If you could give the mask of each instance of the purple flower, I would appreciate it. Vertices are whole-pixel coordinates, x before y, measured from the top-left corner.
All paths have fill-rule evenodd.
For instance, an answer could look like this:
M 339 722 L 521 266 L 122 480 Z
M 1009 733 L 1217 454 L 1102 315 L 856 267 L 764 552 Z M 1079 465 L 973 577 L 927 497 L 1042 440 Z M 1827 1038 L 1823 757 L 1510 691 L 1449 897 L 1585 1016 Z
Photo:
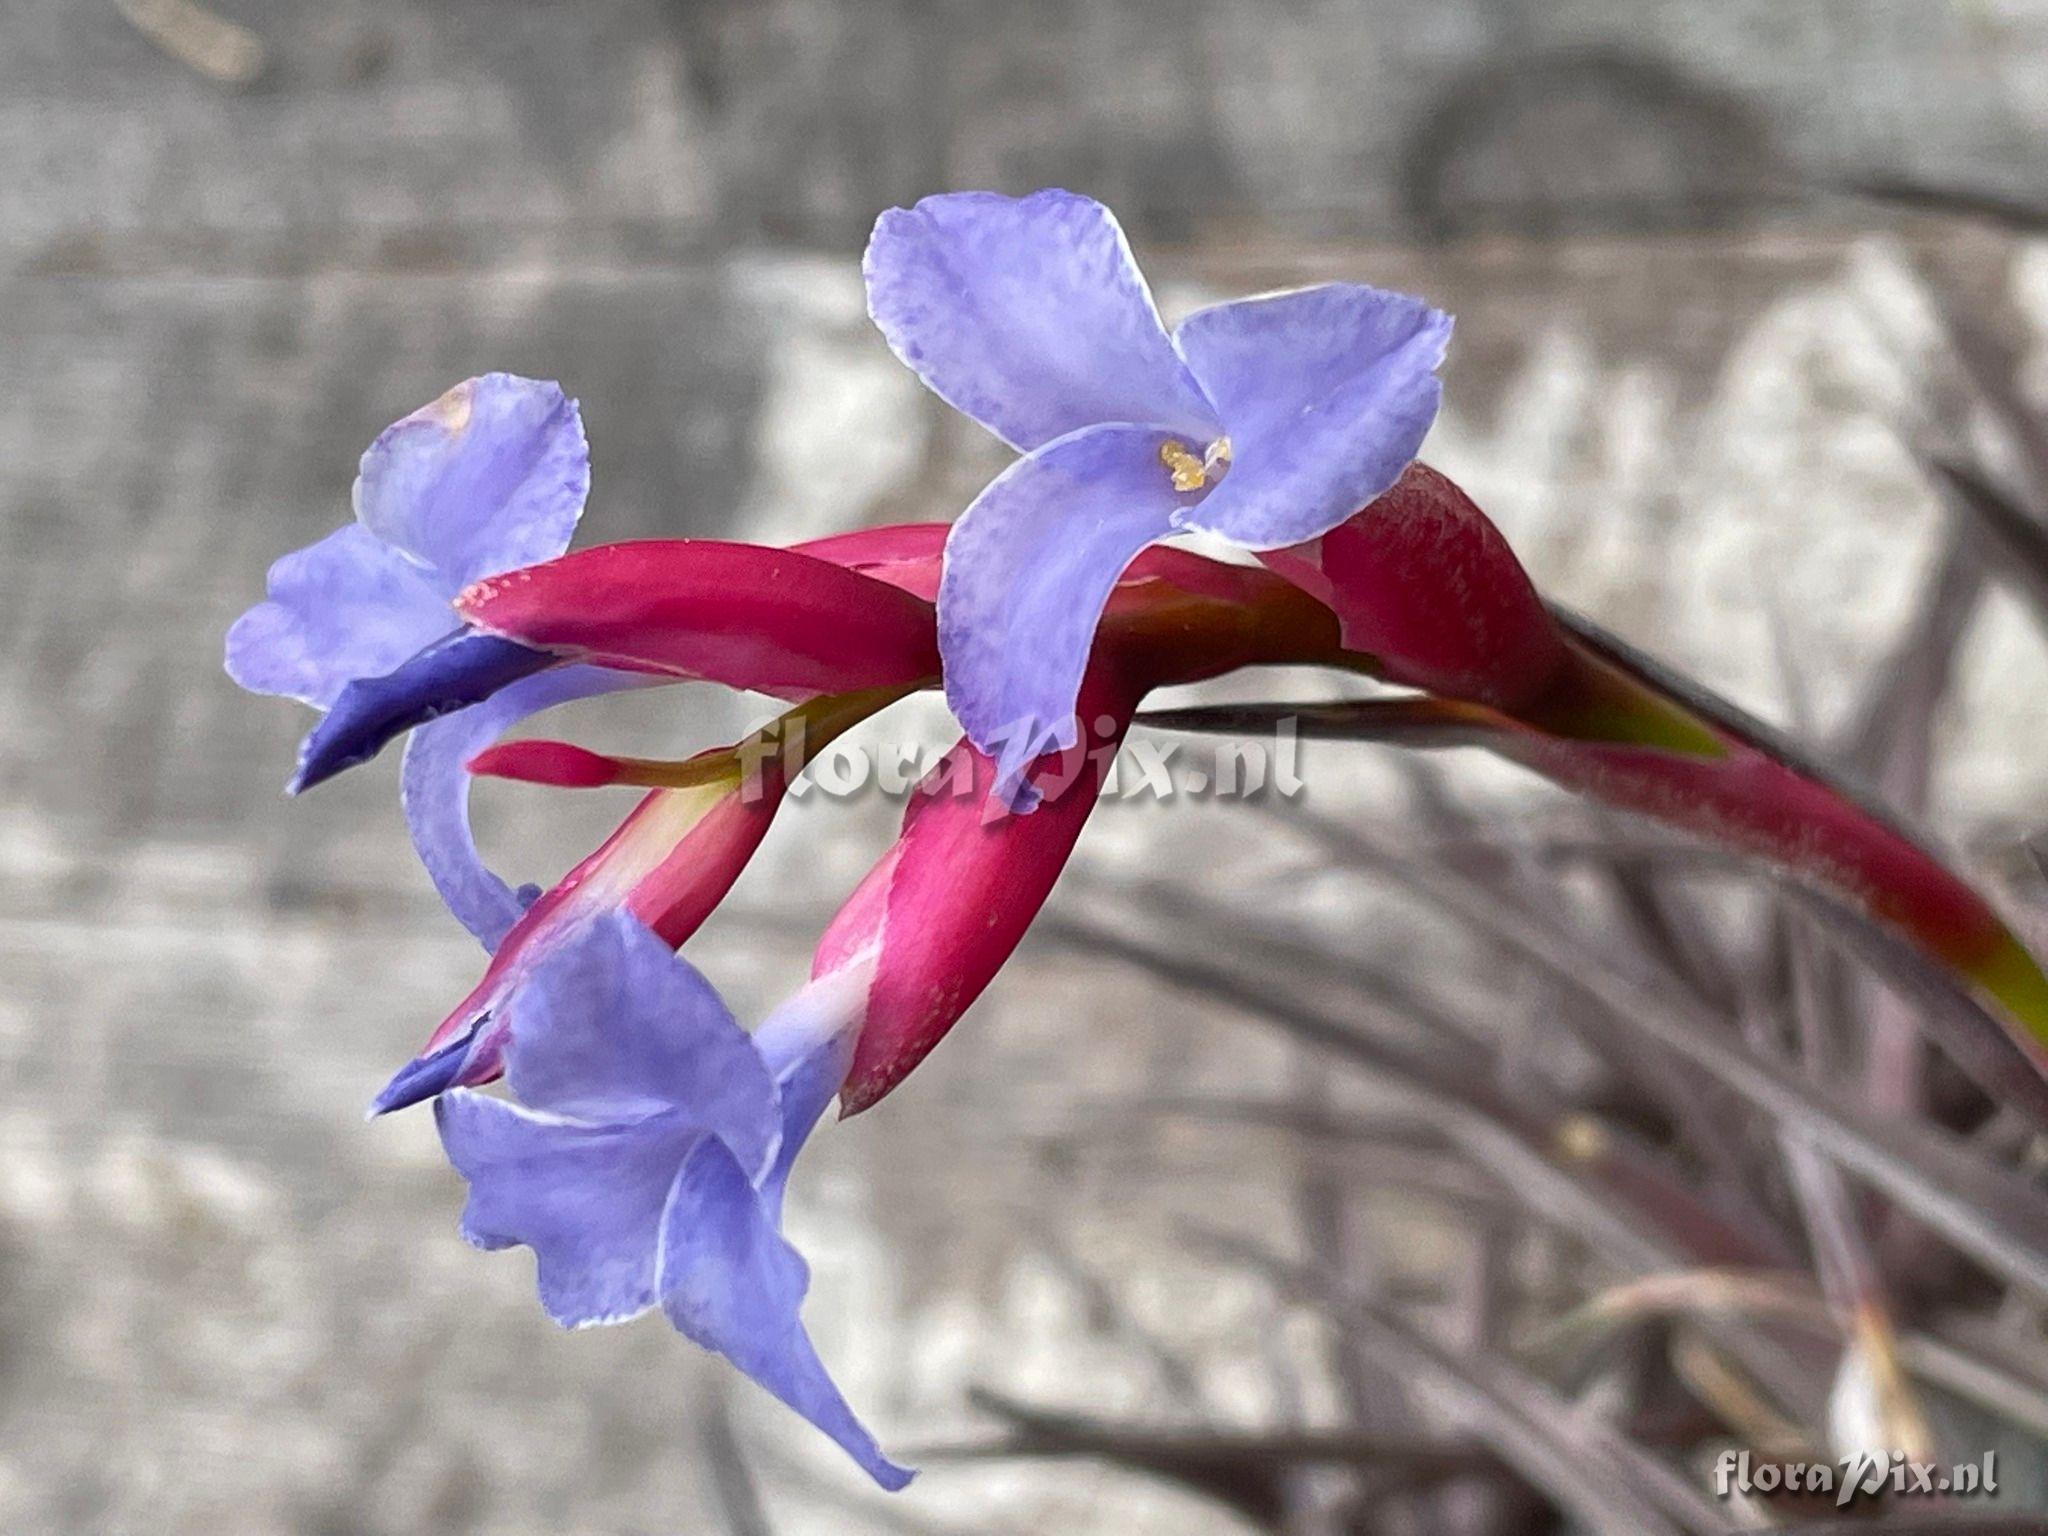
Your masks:
M 1181 531 L 1209 531 L 1250 549 L 1280 548 L 1320 536 L 1392 485 L 1417 452 L 1436 413 L 1450 318 L 1414 298 L 1353 284 L 1331 284 L 1201 309 L 1168 335 L 1114 215 L 1094 200 L 1051 189 L 1019 200 L 991 193 L 945 194 L 881 215 L 864 259 L 871 313 L 892 348 L 935 392 L 1023 453 L 959 518 L 949 539 L 938 603 L 947 699 L 970 737 L 999 761 L 998 791 L 1024 804 L 1023 767 L 1040 752 L 1075 742 L 1074 704 L 1097 622 L 1116 578 L 1143 546 Z
M 481 577 L 545 560 L 567 549 L 589 487 L 588 451 L 576 405 L 556 384 L 491 373 L 465 382 L 381 432 L 363 456 L 353 492 L 354 522 L 272 564 L 267 581 L 268 598 L 241 616 L 227 636 L 226 670 L 246 690 L 290 696 L 326 711 L 349 681 L 382 676 L 457 626 L 449 605 L 457 592 Z
M 381 681 L 417 657 L 409 678 L 429 670 L 447 674 L 434 706 L 442 711 L 493 695 L 489 707 L 416 733 L 408 753 L 403 797 L 415 846 L 452 911 L 490 949 L 523 910 L 524 900 L 482 864 L 468 825 L 466 758 L 521 717 L 559 702 L 627 685 L 632 680 L 599 668 L 574 667 L 513 681 L 556 660 L 492 638 L 459 633 L 452 598 L 481 577 L 547 560 L 566 550 L 582 511 L 589 485 L 588 452 L 577 407 L 555 383 L 491 373 L 465 382 L 383 431 L 364 454 L 353 493 L 356 520 L 270 567 L 266 599 L 239 617 L 227 636 L 226 671 L 246 690 L 290 696 L 331 714 L 308 738 L 292 788 L 304 788 L 354 761 L 346 744 L 363 734 L 362 719 L 409 706 L 417 683 L 395 692 Z M 391 726 L 392 733 L 427 718 L 416 712 Z
M 784 1190 L 795 1156 L 847 1073 L 867 978 L 855 969 L 805 987 L 748 1037 L 701 976 L 630 916 L 615 912 L 596 919 L 540 962 L 522 987 L 505 1051 L 506 1077 L 518 1103 L 456 1088 L 436 1099 L 436 1118 L 449 1159 L 471 1186 L 461 1230 L 479 1248 L 532 1247 L 542 1305 L 555 1322 L 572 1327 L 622 1321 L 659 1306 L 679 1332 L 728 1359 L 830 1436 L 885 1488 L 900 1489 L 912 1474 L 884 1458 L 822 1366 L 798 1316 L 809 1271 L 779 1231 Z

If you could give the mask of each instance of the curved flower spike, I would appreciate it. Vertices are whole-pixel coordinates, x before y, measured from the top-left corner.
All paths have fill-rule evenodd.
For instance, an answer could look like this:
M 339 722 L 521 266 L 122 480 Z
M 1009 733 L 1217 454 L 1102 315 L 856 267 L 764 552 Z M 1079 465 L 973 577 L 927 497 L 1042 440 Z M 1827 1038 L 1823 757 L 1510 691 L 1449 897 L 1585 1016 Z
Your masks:
M 659 1305 L 679 1332 L 728 1359 L 823 1430 L 884 1487 L 898 1490 L 912 1474 L 884 1458 L 827 1375 L 798 1317 L 809 1271 L 779 1231 L 783 1193 L 794 1159 L 843 1078 L 853 1048 L 854 981 L 810 986 L 786 1003 L 749 1039 L 702 977 L 631 917 L 617 913 L 598 917 L 536 967 L 524 987 L 505 1058 L 515 1103 L 456 1088 L 436 1100 L 436 1121 L 451 1163 L 471 1186 L 461 1230 L 484 1250 L 524 1245 L 534 1249 L 542 1304 L 555 1322 L 572 1327 L 623 1321 Z
M 286 695 L 327 710 L 350 681 L 384 675 L 456 626 L 449 605 L 458 592 L 480 577 L 554 557 L 569 546 L 589 487 L 588 450 L 576 404 L 556 384 L 497 373 L 469 379 L 382 432 L 363 456 L 352 496 L 357 520 L 307 548 L 282 557 L 269 571 L 267 599 L 241 616 L 227 635 L 226 668 L 235 681 L 249 691 Z
M 1450 318 L 1415 299 L 1359 285 L 1337 284 L 1207 308 L 1168 336 L 1115 218 L 1099 202 L 1050 189 L 1020 200 L 987 193 L 948 194 L 882 215 L 864 258 L 871 313 L 895 353 L 939 395 L 1024 452 L 961 516 L 949 538 L 938 606 L 947 699 L 971 740 L 998 758 L 997 794 L 1024 809 L 1023 768 L 1043 751 L 1075 742 L 1074 707 L 1098 619 L 1118 574 L 1144 546 L 1181 531 L 1208 530 L 1254 550 L 1313 540 L 1389 487 L 1414 457 L 1436 413 Z

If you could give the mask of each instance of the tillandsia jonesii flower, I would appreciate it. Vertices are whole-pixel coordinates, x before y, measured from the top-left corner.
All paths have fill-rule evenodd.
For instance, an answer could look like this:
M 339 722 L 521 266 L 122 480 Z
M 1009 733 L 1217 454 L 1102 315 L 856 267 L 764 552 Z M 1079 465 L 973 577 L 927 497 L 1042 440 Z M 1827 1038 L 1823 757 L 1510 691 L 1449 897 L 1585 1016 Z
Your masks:
M 1022 770 L 1041 751 L 1074 741 L 1074 708 L 1097 619 L 1119 573 L 1144 546 L 1181 531 L 1210 531 L 1250 550 L 1295 545 L 1328 531 L 1391 485 L 1416 454 L 1437 412 L 1450 319 L 1414 298 L 1353 284 L 1331 284 L 1204 308 L 1168 334 L 1113 214 L 1094 200 L 1051 189 L 1018 199 L 987 193 L 946 194 L 882 215 L 864 260 L 871 313 L 892 348 L 935 392 L 1024 454 L 961 515 L 949 540 L 938 607 L 947 699 L 970 738 L 999 759 L 998 791 L 1028 807 Z
M 886 1489 L 904 1487 L 912 1474 L 885 1458 L 829 1378 L 799 1318 L 808 1269 L 780 1232 L 784 1192 L 795 1158 L 844 1078 L 853 1055 L 858 967 L 801 989 L 748 1036 L 703 978 L 630 916 L 612 912 L 587 922 L 529 976 L 505 1051 L 507 1080 L 516 1103 L 457 1088 L 436 1100 L 436 1119 L 449 1159 L 471 1186 L 461 1230 L 485 1250 L 524 1244 L 534 1250 L 541 1303 L 556 1322 L 571 1327 L 622 1321 L 659 1306 L 672 1325 L 701 1346 L 720 1353 L 830 1436 Z
M 454 595 L 478 578 L 552 558 L 569 546 L 589 490 L 588 450 L 576 404 L 557 385 L 498 373 L 465 381 L 383 431 L 364 454 L 352 495 L 355 520 L 312 545 L 278 559 L 267 575 L 268 598 L 237 619 L 227 639 L 227 671 L 245 689 L 294 697 L 325 711 L 349 682 L 383 675 L 457 627 L 449 608 Z
M 471 378 L 384 430 L 364 453 L 352 495 L 356 519 L 316 543 L 278 559 L 267 576 L 268 597 L 237 619 L 226 640 L 226 670 L 245 689 L 297 698 L 322 711 L 352 712 L 377 695 L 377 681 L 422 654 L 465 681 L 442 687 L 443 699 L 492 700 L 459 725 L 422 733 L 408 752 L 403 795 L 411 835 L 430 876 L 457 917 L 490 949 L 517 918 L 529 893 L 515 893 L 482 863 L 470 833 L 462 759 L 470 747 L 528 715 L 561 702 L 632 685 L 634 678 L 584 666 L 525 681 L 536 665 L 516 648 L 463 636 L 450 602 L 461 589 L 481 577 L 558 555 L 569 545 L 590 488 L 588 450 L 576 404 L 555 384 L 500 373 Z

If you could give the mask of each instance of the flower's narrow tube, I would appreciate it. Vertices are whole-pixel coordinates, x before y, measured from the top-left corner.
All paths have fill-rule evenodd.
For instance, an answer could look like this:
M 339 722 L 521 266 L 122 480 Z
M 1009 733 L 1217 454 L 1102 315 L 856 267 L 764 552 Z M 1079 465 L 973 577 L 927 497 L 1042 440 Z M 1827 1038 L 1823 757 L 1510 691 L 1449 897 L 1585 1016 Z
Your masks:
M 485 701 L 414 730 L 406 742 L 401 773 L 401 802 L 415 851 L 451 913 L 492 953 L 522 914 L 537 888 L 514 889 L 487 866 L 477 847 L 470 824 L 469 799 L 473 778 L 465 762 L 517 722 L 556 705 L 662 681 L 645 675 L 587 666 L 559 666 L 512 684 Z
M 827 742 L 847 727 L 905 696 L 912 688 L 891 688 L 828 696 L 787 712 L 769 732 L 765 731 L 740 748 L 721 748 L 678 761 L 609 755 L 558 740 L 530 739 L 501 743 L 484 749 L 468 761 L 470 773 L 562 788 L 590 788 L 624 785 L 648 788 L 692 788 L 723 780 L 728 772 L 727 759 L 738 752 L 743 770 L 773 744 L 786 757 L 793 753 L 807 761 L 810 754 L 802 737 L 814 728 L 828 732 Z

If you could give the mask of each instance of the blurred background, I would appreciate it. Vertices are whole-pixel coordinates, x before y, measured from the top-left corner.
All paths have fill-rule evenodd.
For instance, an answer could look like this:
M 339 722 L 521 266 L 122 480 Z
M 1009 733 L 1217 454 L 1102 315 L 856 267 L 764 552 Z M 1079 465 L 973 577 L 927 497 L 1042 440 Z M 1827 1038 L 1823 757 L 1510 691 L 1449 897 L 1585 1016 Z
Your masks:
M 1498 520 L 1545 590 L 1790 731 L 1924 820 L 2023 919 L 2046 910 L 2028 846 L 2048 784 L 2048 689 L 2038 525 L 2048 448 L 2048 5 L 2035 0 L 1398 0 L 1138 0 L 1004 7 L 943 0 L 15 0 L 0 19 L 0 1193 L 0 1531 L 185 1533 L 1550 1531 L 1715 1529 L 1774 1517 L 1706 1499 L 1708 1457 L 1727 1444 L 1839 1450 L 1873 1403 L 1957 1460 L 2002 1446 L 2009 1503 L 2041 1505 L 2048 1371 L 2033 1294 L 1953 1254 L 1865 1190 L 1801 1179 L 1785 1126 L 1701 1092 L 1725 1139 L 1580 1042 L 1573 972 L 1614 962 L 1768 1054 L 1790 1009 L 1820 1010 L 1853 1089 L 2031 1177 L 2033 1144 L 1916 1045 L 1911 1003 L 1868 982 L 1767 887 L 1477 760 L 1311 745 L 1301 810 L 1193 801 L 1105 804 L 1038 934 L 936 1056 L 881 1108 L 817 1139 L 792 1198 L 820 1350 L 890 1450 L 926 1469 L 909 1494 L 885 1501 L 805 1427 L 655 1322 L 561 1336 L 533 1305 L 527 1256 L 475 1254 L 455 1234 L 462 1193 L 422 1115 L 363 1125 L 366 1099 L 473 981 L 482 957 L 439 907 L 407 848 L 389 760 L 294 804 L 278 795 L 304 718 L 226 682 L 219 641 L 275 557 L 344 520 L 356 458 L 378 429 L 468 375 L 496 368 L 561 380 L 581 400 L 595 458 L 584 540 L 709 533 L 772 541 L 958 510 L 1006 458 L 895 364 L 865 319 L 857 257 L 877 211 L 945 188 L 1071 186 L 1118 209 L 1171 317 L 1217 296 L 1338 276 L 1421 292 L 1460 318 L 1431 458 Z M 812 933 L 891 836 L 897 806 L 793 803 L 727 912 L 688 951 L 750 1018 L 800 976 Z M 1729 1259 L 1642 1221 L 1581 1173 L 1620 1137 L 1786 1256 L 1756 1308 L 1728 1300 Z M 631 803 L 500 785 L 478 796 L 486 846 L 520 878 L 553 878 Z M 728 739 L 758 714 L 683 690 L 566 710 L 547 732 L 666 753 Z M 1814 1232 L 1832 1199 L 1912 1377 L 1907 1407 L 1869 1388 Z M 1760 1351 L 1794 1363 L 1773 1408 L 1726 1363 Z M 1498 937 L 1536 912 L 1560 926 L 1535 948 Z

